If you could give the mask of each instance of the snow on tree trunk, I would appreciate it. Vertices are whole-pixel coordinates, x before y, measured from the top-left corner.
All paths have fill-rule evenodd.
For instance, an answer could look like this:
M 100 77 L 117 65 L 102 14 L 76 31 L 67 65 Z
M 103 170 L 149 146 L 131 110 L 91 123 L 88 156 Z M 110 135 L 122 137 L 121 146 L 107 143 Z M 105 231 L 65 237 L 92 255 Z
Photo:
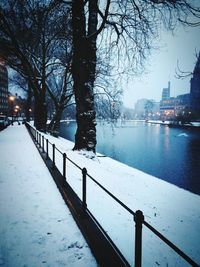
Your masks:
M 74 89 L 76 105 L 76 109 L 77 131 L 75 135 L 75 144 L 74 149 L 77 150 L 84 149 L 95 152 L 96 148 L 96 114 L 94 108 L 94 96 L 93 91 L 95 78 L 96 68 L 96 35 L 91 36 L 91 34 L 96 32 L 97 26 L 97 0 L 89 0 L 89 5 L 88 30 L 86 30 L 86 19 L 84 11 L 84 1 L 80 0 L 74 0 L 72 7 L 73 43 L 73 59 L 72 72 L 74 83 Z
M 55 114 L 51 122 L 50 123 L 49 127 L 48 127 L 51 134 L 54 136 L 58 137 L 59 134 L 60 124 L 61 119 L 63 111 L 63 110 L 62 106 L 61 108 L 57 108 L 55 112 Z

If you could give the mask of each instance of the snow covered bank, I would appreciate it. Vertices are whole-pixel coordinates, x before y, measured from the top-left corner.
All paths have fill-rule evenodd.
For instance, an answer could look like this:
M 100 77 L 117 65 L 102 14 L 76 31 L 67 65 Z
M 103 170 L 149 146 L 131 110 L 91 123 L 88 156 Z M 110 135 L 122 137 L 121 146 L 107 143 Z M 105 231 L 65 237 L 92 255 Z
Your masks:
M 148 222 L 187 254 L 196 262 L 200 263 L 200 197 L 166 182 L 123 164 L 107 157 L 99 157 L 92 160 L 83 156 L 79 151 L 72 152 L 73 143 L 62 138 L 55 138 L 46 134 L 46 137 L 71 159 L 77 163 L 80 167 L 86 167 L 90 175 L 91 175 L 133 210 L 142 210 L 145 216 L 145 220 Z M 131 216 L 112 200 L 96 185 L 88 178 L 87 183 L 87 203 L 90 210 L 102 225 L 122 252 L 129 262 L 133 265 L 134 257 L 134 231 L 135 225 Z M 143 226 L 143 266 L 190 266 L 151 232 Z M 82 196 L 82 180 L 81 172 L 69 162 L 67 162 L 67 180 L 81 199 Z M 62 156 L 56 151 L 56 163 L 62 173 Z
M 52 267 L 66 266 L 71 267 L 90 267 L 97 266 L 96 262 L 89 248 L 80 231 L 74 221 L 70 212 L 66 206 L 50 174 L 42 160 L 29 135 L 23 124 L 19 126 L 15 125 L 7 128 L 0 133 L 0 218 L 0 266 L 11 267 L 20 267 L 24 266 L 33 267 L 47 266 Z

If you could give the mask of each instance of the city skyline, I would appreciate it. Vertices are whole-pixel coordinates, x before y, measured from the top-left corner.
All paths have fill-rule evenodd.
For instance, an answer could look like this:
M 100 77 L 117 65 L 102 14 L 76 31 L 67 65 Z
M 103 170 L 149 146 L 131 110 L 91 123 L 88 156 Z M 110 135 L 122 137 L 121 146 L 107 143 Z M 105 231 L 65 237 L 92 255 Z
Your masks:
M 171 83 L 171 96 L 175 97 L 178 95 L 188 93 L 190 92 L 190 81 L 191 77 L 187 77 L 183 79 L 179 79 L 175 77 L 175 72 L 177 68 L 177 63 L 179 63 L 180 70 L 185 71 L 192 72 L 194 68 L 197 59 L 196 55 L 200 50 L 200 31 L 199 27 L 193 28 L 186 28 L 180 27 L 172 34 L 168 32 L 163 32 L 161 37 L 158 41 L 161 48 L 158 50 L 154 50 L 150 56 L 148 61 L 146 61 L 146 68 L 144 74 L 138 77 L 134 77 L 130 79 L 128 85 L 124 91 L 123 99 L 125 107 L 134 108 L 134 104 L 140 99 L 145 98 L 149 99 L 153 99 L 156 101 L 160 101 L 162 96 L 162 89 L 168 86 L 168 81 L 172 82 Z

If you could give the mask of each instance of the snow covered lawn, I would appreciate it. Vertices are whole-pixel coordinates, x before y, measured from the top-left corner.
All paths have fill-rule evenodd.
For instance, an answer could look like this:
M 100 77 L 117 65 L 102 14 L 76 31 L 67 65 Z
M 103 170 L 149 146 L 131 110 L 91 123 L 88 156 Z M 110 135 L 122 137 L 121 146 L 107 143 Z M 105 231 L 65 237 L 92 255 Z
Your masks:
M 73 143 L 62 138 L 55 138 L 49 135 L 44 136 L 57 146 L 62 152 L 66 152 L 67 156 L 81 167 L 86 167 L 88 172 L 92 176 L 134 211 L 139 209 L 143 211 L 146 221 L 159 231 L 194 260 L 200 264 L 200 196 L 196 195 L 164 181 L 123 164 L 108 157 L 97 157 L 92 160 L 87 158 L 87 153 L 72 151 Z M 132 216 L 122 208 L 87 177 L 87 200 L 88 208 L 102 225 L 122 252 L 132 266 L 134 261 L 134 235 L 135 225 Z M 149 230 L 144 225 L 143 230 L 143 266 L 151 267 L 152 266 L 169 266 L 173 267 L 178 266 L 190 266 Z M 81 172 L 68 161 L 67 164 L 67 181 L 82 199 L 82 177 Z M 62 156 L 56 150 L 56 163 L 62 173 Z M 50 155 L 52 153 L 50 148 Z
M 75 223 L 70 212 L 64 202 L 50 174 L 42 160 L 24 125 L 14 125 L 0 132 L 0 266 L 11 267 L 38 267 L 42 266 L 57 267 L 61 266 L 76 267 L 90 267 L 97 266 L 96 262 L 90 250 L 79 229 Z

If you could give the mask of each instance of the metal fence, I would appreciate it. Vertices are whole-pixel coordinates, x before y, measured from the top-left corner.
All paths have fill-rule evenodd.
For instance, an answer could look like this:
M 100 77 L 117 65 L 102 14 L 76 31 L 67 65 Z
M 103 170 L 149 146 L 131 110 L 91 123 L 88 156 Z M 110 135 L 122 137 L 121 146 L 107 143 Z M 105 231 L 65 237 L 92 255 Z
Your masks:
M 62 166 L 63 186 L 67 182 L 66 163 L 68 160 L 81 171 L 82 175 L 82 205 L 83 213 L 89 211 L 87 205 L 87 177 L 90 179 L 100 188 L 108 195 L 113 199 L 122 207 L 133 216 L 135 224 L 135 248 L 134 255 L 135 253 L 134 262 L 134 267 L 142 267 L 142 226 L 145 226 L 153 233 L 158 237 L 172 249 L 188 263 L 194 267 L 199 267 L 200 265 L 193 260 L 180 249 L 164 236 L 157 230 L 147 222 L 145 221 L 144 217 L 143 212 L 139 210 L 135 211 L 132 210 L 127 206 L 119 199 L 108 190 L 94 178 L 88 173 L 86 168 L 82 168 L 76 163 L 67 157 L 66 153 L 61 152 L 57 147 L 46 138 L 42 134 L 29 124 L 27 123 L 26 125 L 29 131 L 36 142 L 41 149 L 43 153 L 46 153 L 46 159 L 50 159 L 49 146 L 51 146 L 51 152 L 52 168 L 56 168 L 56 160 L 55 155 L 56 155 L 55 151 L 59 152 L 62 157 Z M 101 225 L 97 222 L 99 226 L 103 229 Z M 94 215 L 89 212 L 92 216 Z

